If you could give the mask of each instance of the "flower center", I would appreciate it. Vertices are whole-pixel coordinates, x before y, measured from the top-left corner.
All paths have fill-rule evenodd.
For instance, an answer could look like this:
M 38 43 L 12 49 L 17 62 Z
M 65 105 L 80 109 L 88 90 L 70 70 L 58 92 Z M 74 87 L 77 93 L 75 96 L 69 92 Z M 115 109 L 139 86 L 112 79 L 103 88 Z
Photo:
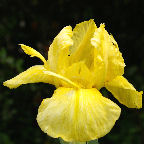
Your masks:
M 76 88 L 81 88 L 81 86 L 80 86 L 69 79 L 59 74 L 55 73 L 51 71 L 44 71 L 44 73 L 55 77 L 62 80 L 66 82 L 72 86 Z

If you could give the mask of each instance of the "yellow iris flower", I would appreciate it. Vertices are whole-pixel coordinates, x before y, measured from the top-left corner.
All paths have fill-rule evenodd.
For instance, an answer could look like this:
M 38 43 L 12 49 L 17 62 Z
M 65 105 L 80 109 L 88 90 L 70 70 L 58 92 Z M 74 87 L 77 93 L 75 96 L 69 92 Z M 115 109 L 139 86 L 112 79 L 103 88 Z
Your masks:
M 117 100 L 129 108 L 142 108 L 142 92 L 139 92 L 123 77 L 125 64 L 122 55 L 119 50 L 117 42 L 114 40 L 113 36 L 108 34 L 104 27 L 106 27 L 102 23 L 98 29 L 93 20 L 89 20 L 76 25 L 76 27 L 72 30 L 71 26 L 65 26 L 55 38 L 50 46 L 48 54 L 48 60 L 46 61 L 44 57 L 40 53 L 28 46 L 21 44 L 21 47 L 25 53 L 39 58 L 43 61 L 44 65 L 35 65 L 13 78 L 4 82 L 4 86 L 11 88 L 16 88 L 22 84 L 42 82 L 53 84 L 57 88 L 51 98 L 47 98 L 43 100 L 38 110 L 37 121 L 42 131 L 55 138 L 60 137 L 66 141 L 78 141 L 80 142 L 93 140 L 104 136 L 110 131 L 119 117 L 121 112 L 120 107 L 109 99 L 102 96 L 102 94 L 98 91 L 103 87 L 110 91 Z

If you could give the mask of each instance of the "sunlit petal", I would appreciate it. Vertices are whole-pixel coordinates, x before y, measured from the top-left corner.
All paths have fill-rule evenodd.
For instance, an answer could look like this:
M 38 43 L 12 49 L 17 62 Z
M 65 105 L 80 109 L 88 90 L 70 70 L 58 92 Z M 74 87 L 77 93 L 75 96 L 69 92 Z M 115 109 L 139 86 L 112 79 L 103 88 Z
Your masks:
M 109 81 L 116 77 L 116 76 L 120 76 L 123 75 L 124 71 L 124 65 L 125 67 L 124 61 L 120 52 L 117 44 L 113 37 L 110 35 L 108 33 L 105 29 L 104 26 L 105 28 L 104 24 L 101 24 L 99 28 L 95 30 L 94 36 L 91 40 L 92 45 L 95 47 L 94 52 L 94 71 L 93 69 L 95 76 L 95 84 L 94 84 L 98 89 L 104 86 L 104 82 Z
M 72 63 L 77 62 L 82 60 L 85 61 L 86 65 L 89 67 L 91 67 L 93 63 L 93 46 L 91 44 L 91 38 L 92 38 L 96 28 L 97 28 L 94 21 L 92 20 L 88 20 L 90 21 L 85 21 L 81 23 L 77 24 L 73 31 L 73 34 L 72 38 L 74 43 L 73 46 L 70 47 L 70 57 L 71 61 L 70 62 Z
M 111 129 L 120 115 L 121 110 L 120 109 L 117 105 L 108 99 L 102 96 L 100 92 L 98 90 L 94 89 L 83 89 L 63 88 L 58 88 L 55 92 L 52 98 L 48 98 L 43 100 L 43 101 L 39 108 L 37 119 L 39 125 L 44 132 L 51 136 L 56 138 L 60 137 L 66 141 L 87 141 L 99 138 L 107 134 Z
M 71 26 L 67 26 L 66 28 L 65 26 L 55 38 L 49 49 L 48 56 L 48 62 L 50 69 L 51 70 L 58 73 L 63 73 L 60 71 L 64 71 L 67 67 L 69 65 L 69 61 L 68 58 L 69 60 L 68 54 L 69 56 L 69 48 L 72 44 L 73 46 L 73 42 L 71 38 L 72 36 L 72 30 Z
M 142 96 L 143 92 L 142 91 L 140 92 L 136 91 L 136 90 L 133 86 L 133 85 L 128 82 L 123 76 L 119 76 L 117 77 L 113 80 L 107 83 L 106 82 L 106 87 L 114 96 L 116 98 L 120 101 L 119 102 L 125 105 L 130 108 L 142 108 Z
M 32 48 L 23 44 L 20 44 L 21 48 L 25 51 L 24 52 L 32 57 L 36 56 L 37 57 L 41 59 L 44 63 L 45 64 L 47 65 L 47 63 L 44 57 L 38 52 Z
M 11 79 L 6 81 L 3 83 L 5 87 L 6 86 L 10 88 L 16 88 L 23 84 L 34 83 L 42 82 L 47 83 L 55 84 L 56 85 L 54 81 L 53 82 L 53 77 L 44 73 L 44 71 L 47 71 L 47 69 L 45 69 L 43 65 L 35 65 L 37 66 L 33 66 L 28 69 L 25 71 L 21 73 L 15 77 Z
M 86 65 L 83 61 L 79 62 L 73 64 L 65 70 L 65 71 L 64 75 L 68 78 L 76 83 L 78 83 L 81 87 L 86 88 L 92 88 L 92 86 L 93 82 L 92 84 L 93 79 L 92 75 L 90 71 Z

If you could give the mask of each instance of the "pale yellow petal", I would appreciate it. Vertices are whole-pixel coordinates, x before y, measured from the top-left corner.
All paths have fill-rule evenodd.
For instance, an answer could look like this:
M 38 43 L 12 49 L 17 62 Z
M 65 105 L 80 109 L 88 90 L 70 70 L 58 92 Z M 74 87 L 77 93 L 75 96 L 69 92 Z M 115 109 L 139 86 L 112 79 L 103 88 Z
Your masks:
M 121 110 L 120 109 L 117 105 L 108 99 L 102 96 L 100 92 L 98 90 L 94 89 L 79 89 L 67 88 L 61 87 L 56 90 L 51 98 L 44 99 L 39 108 L 37 117 L 37 121 L 41 129 L 46 133 L 51 136 L 55 138 L 60 137 L 66 141 L 79 141 L 79 142 L 92 140 L 97 139 L 105 135 L 111 130 L 115 123 L 118 118 L 119 118 Z
M 112 44 L 109 49 L 108 58 L 108 65 L 107 72 L 106 81 L 110 81 L 111 80 L 117 76 L 120 76 L 124 74 L 124 69 L 125 65 L 124 60 L 120 51 L 119 50 L 117 42 L 115 41 L 112 35 L 109 35 L 110 41 L 111 39 L 111 44 Z
M 43 66 L 41 65 L 35 65 L 37 66 L 33 66 L 27 70 L 21 73 L 15 77 L 11 79 L 4 82 L 4 86 L 6 86 L 10 88 L 16 88 L 21 85 L 23 84 L 32 83 L 36 83 L 40 82 L 49 83 L 55 85 L 57 87 L 62 86 L 76 88 L 80 88 L 80 86 L 69 79 L 61 75 L 55 73 L 51 71 L 50 71 Z
M 69 48 L 73 43 L 72 38 L 71 40 L 72 34 L 72 30 L 71 26 L 67 26 L 66 28 L 65 26 L 55 38 L 49 49 L 48 56 L 48 62 L 50 69 L 51 70 L 58 73 L 61 73 L 61 69 L 62 71 L 69 65 L 68 56 L 69 52 Z
M 105 27 L 104 24 L 101 24 L 99 28 L 95 30 L 94 36 L 91 40 L 92 45 L 95 47 L 94 52 L 94 68 L 93 72 L 95 76 L 95 84 L 94 84 L 98 89 L 102 87 L 106 81 L 110 81 L 111 80 L 117 76 L 119 76 L 123 75 L 124 71 L 124 65 L 125 67 L 124 61 L 122 55 L 119 50 L 118 46 L 116 42 L 112 36 L 113 35 L 109 35 L 107 31 L 106 31 L 104 27 Z
M 64 75 L 66 77 L 73 81 L 79 85 L 84 88 L 92 88 L 92 86 L 93 82 L 92 84 L 93 79 L 92 75 L 90 71 L 86 65 L 83 61 L 79 62 L 73 64 L 66 69 Z
M 24 52 L 32 57 L 35 57 L 33 56 L 40 58 L 44 63 L 45 64 L 47 65 L 47 63 L 44 57 L 38 52 L 32 48 L 23 44 L 20 44 L 21 48 L 25 51 Z
M 143 92 L 142 91 L 140 92 L 136 91 L 136 90 L 133 86 L 133 85 L 128 82 L 123 76 L 119 76 L 117 77 L 111 81 L 107 83 L 106 84 L 106 88 L 113 94 L 115 98 L 119 100 L 119 102 L 130 108 L 142 108 L 142 96 Z
M 21 73 L 15 77 L 11 79 L 4 82 L 3 85 L 8 87 L 12 89 L 12 88 L 16 88 L 23 84 L 31 83 L 35 83 L 42 82 L 47 83 L 54 84 L 53 77 L 52 77 L 49 75 L 44 73 L 44 71 L 48 70 L 46 69 L 45 69 L 43 65 L 35 65 L 37 66 L 33 66 L 31 67 L 27 70 Z
M 92 38 L 96 28 L 97 28 L 94 21 L 92 20 L 88 20 L 90 21 L 85 21 L 79 24 L 77 24 L 73 31 L 73 35 L 72 38 L 74 43 L 73 46 L 70 47 L 70 60 L 71 58 L 70 62 L 72 63 L 77 62 L 82 60 L 85 61 L 86 65 L 90 68 L 93 63 L 93 46 L 91 44 L 91 38 Z
M 47 75 L 55 77 L 55 81 L 56 81 L 62 80 L 63 82 L 59 85 L 62 86 L 69 87 L 80 88 L 80 86 L 66 77 L 63 76 L 50 71 L 44 71 L 44 74 L 48 74 Z

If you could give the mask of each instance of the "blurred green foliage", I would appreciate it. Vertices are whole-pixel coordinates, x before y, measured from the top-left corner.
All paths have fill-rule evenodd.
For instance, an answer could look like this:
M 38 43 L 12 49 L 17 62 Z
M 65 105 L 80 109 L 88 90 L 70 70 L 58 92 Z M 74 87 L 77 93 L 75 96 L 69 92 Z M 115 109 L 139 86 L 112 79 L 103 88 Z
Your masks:
M 106 23 L 106 29 L 111 33 L 112 33 L 119 45 L 127 66 L 125 69 L 125 77 L 139 90 L 144 90 L 144 60 L 143 56 L 144 52 L 144 29 L 143 25 L 144 9 L 144 2 L 141 0 L 137 1 L 127 0 L 92 1 L 92 0 L 80 2 L 80 1 L 75 2 L 71 0 L 43 1 L 37 0 L 26 1 L 18 0 L 1 0 L 0 3 L 0 81 L 1 85 L 0 90 L 0 144 L 54 144 L 60 142 L 56 139 L 50 138 L 40 130 L 36 121 L 37 110 L 43 98 L 51 97 L 55 88 L 54 86 L 47 84 L 30 84 L 19 87 L 18 89 L 12 90 L 2 86 L 2 82 L 13 77 L 17 74 L 25 70 L 29 67 L 36 64 L 42 64 L 37 58 L 31 58 L 23 53 L 17 44 L 22 43 L 33 47 L 47 57 L 48 48 L 53 39 L 62 28 L 67 25 L 71 25 L 74 27 L 75 24 L 88 19 L 93 18 L 98 26 L 101 23 Z M 144 144 L 144 109 L 129 109 L 120 104 L 111 94 L 104 89 L 102 89 L 103 94 L 117 103 L 122 109 L 122 113 L 120 118 L 110 133 L 98 141 L 102 144 L 110 143 L 113 144 Z

